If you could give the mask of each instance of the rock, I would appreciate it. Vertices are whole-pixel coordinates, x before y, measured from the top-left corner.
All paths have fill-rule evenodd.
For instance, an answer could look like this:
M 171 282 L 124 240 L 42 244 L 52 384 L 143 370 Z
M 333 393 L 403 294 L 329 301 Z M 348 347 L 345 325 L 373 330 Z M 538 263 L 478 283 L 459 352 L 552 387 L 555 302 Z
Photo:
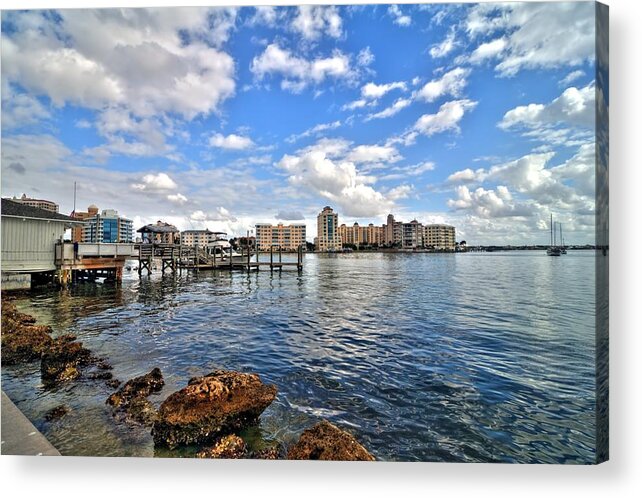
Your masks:
M 50 347 L 53 341 L 50 335 L 52 327 L 40 325 L 34 325 L 36 318 L 18 311 L 13 303 L 3 298 L 2 303 L 2 321 L 1 325 L 2 329 L 1 345 L 2 349 L 2 362 L 6 365 L 28 362 L 40 359 L 42 353 Z
M 217 440 L 215 444 L 210 448 L 199 451 L 196 456 L 198 458 L 233 459 L 241 459 L 245 457 L 247 449 L 245 442 L 239 436 L 233 435 L 227 435 Z
M 251 453 L 246 457 L 252 459 L 273 460 L 277 460 L 285 457 L 285 452 L 283 447 L 279 443 L 277 445 L 260 449 L 256 451 L 250 452 Z
M 6 322 L 3 318 L 2 325 L 2 337 L 1 341 L 2 353 L 2 363 L 8 365 L 33 361 L 41 358 L 42 354 L 50 348 L 53 343 L 53 340 L 50 335 L 51 329 L 49 326 L 37 325 L 19 325 L 5 327 Z
M 113 388 L 118 388 L 118 387 L 121 383 L 121 381 L 117 379 L 111 379 L 113 380 L 108 380 L 106 383 L 107 386 Z
M 65 336 L 56 339 L 48 350 L 43 353 L 41 363 L 41 376 L 44 383 L 62 382 L 77 378 L 80 374 L 79 367 L 88 364 L 92 355 L 89 350 L 83 347 L 82 343 L 70 341 L 70 337 Z
M 99 372 L 93 372 L 87 375 L 87 379 L 88 378 L 92 380 L 107 380 L 112 379 L 113 375 L 111 372 L 101 371 Z
M 276 386 L 263 384 L 258 375 L 231 371 L 217 370 L 205 376 L 191 379 L 186 387 L 168 397 L 162 404 L 159 410 L 159 419 L 154 425 L 152 432 L 155 444 L 174 448 L 182 444 L 202 444 L 213 441 L 216 437 L 237 431 L 257 423 L 260 415 L 275 398 L 277 391 Z
M 132 399 L 124 411 L 126 418 L 146 426 L 152 426 L 158 417 L 158 413 L 156 409 L 149 400 L 141 396 L 139 396 Z
M 115 409 L 114 415 L 123 417 L 127 420 L 136 422 L 150 427 L 158 419 L 158 414 L 156 409 L 146 397 L 153 393 L 161 390 L 164 384 L 164 380 L 161 372 L 159 368 L 154 368 L 151 372 L 127 381 L 121 389 L 109 396 L 106 403 L 114 407 Z M 103 372 L 100 374 L 112 376 L 110 372 Z M 120 381 L 116 381 L 115 388 L 119 385 Z
M 151 393 L 160 391 L 165 383 L 161 372 L 159 368 L 155 368 L 147 374 L 137 377 L 126 382 L 124 386 L 118 391 L 109 396 L 106 403 L 116 407 L 128 404 L 133 398 L 140 397 L 148 397 Z
M 296 444 L 288 450 L 287 458 L 291 460 L 324 460 L 347 461 L 374 461 L 375 459 L 353 436 L 335 426 L 327 421 L 322 421 L 311 428 L 304 431 Z
M 60 405 L 48 411 L 45 415 L 45 421 L 51 421 L 56 420 L 62 417 L 71 411 L 66 405 Z

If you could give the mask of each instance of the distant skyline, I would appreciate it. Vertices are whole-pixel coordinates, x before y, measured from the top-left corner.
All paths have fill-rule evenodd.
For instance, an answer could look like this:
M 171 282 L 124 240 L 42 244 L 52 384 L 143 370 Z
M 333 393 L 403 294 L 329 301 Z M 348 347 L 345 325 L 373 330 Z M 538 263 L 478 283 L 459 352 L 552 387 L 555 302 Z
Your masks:
M 389 212 L 400 220 L 451 224 L 457 228 L 457 239 L 476 244 L 547 244 L 550 214 L 563 224 L 567 244 L 594 243 L 594 197 L 595 31 L 593 2 L 564 3 L 514 3 L 211 8 L 163 8 L 2 12 L 2 196 L 26 195 L 54 200 L 64 214 L 73 210 L 73 182 L 78 183 L 77 210 L 85 210 L 89 204 L 115 209 L 139 226 L 162 219 L 183 229 L 204 228 L 240 236 L 257 223 L 306 223 L 309 240 L 316 232 L 316 216 L 326 204 L 335 208 L 340 223 L 381 224 Z

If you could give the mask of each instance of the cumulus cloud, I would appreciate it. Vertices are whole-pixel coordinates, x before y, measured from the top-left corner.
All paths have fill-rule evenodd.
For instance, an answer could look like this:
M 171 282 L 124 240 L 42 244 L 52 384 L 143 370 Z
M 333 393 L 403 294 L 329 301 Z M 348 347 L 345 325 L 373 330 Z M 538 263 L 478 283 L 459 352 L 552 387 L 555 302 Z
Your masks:
M 242 150 L 250 148 L 254 146 L 254 142 L 249 137 L 233 134 L 225 136 L 219 133 L 217 133 L 210 137 L 208 142 L 210 146 L 230 150 Z
M 559 81 L 560 85 L 565 87 L 567 86 L 574 81 L 583 77 L 587 75 L 586 74 L 583 70 L 574 70 L 568 74 L 561 80 Z
M 398 25 L 404 27 L 408 26 L 413 22 L 410 16 L 403 14 L 401 8 L 397 5 L 391 5 L 388 9 L 388 14 L 393 18 L 393 22 Z
M 518 130 L 525 137 L 552 145 L 577 146 L 592 140 L 594 135 L 595 121 L 595 86 L 590 84 L 580 89 L 573 87 L 567 89 L 558 97 L 546 104 L 530 104 L 523 106 L 519 106 L 506 112 L 498 126 L 505 130 Z
M 414 126 L 415 131 L 428 136 L 447 131 L 459 131 L 459 123 L 463 117 L 466 111 L 474 109 L 478 102 L 476 102 L 466 99 L 447 102 L 441 106 L 436 114 L 424 114 L 418 119 Z
M 176 189 L 177 185 L 174 180 L 165 173 L 160 173 L 154 174 L 150 173 L 143 176 L 140 183 L 132 184 L 132 188 L 136 190 L 143 191 L 154 192 L 172 190 Z
M 399 161 L 401 157 L 396 149 L 392 146 L 366 145 L 359 145 L 351 150 L 349 154 L 346 157 L 347 160 L 358 164 L 363 163 L 380 163 L 378 162 L 393 163 Z
M 472 40 L 480 36 L 489 36 L 500 30 L 507 32 L 499 63 L 494 67 L 501 76 L 511 76 L 524 69 L 551 68 L 566 65 L 577 66 L 584 62 L 593 60 L 595 55 L 595 28 L 594 5 L 588 3 L 554 2 L 533 3 L 529 2 L 505 3 L 484 3 L 475 5 L 470 9 L 465 23 L 467 32 Z M 499 41 L 497 46 L 491 47 L 486 44 L 485 50 L 499 49 Z
M 470 69 L 458 67 L 444 74 L 441 78 L 432 80 L 422 87 L 416 94 L 416 98 L 428 102 L 432 102 L 443 96 L 448 95 L 455 97 L 459 97 L 467 82 L 467 78 L 470 73 Z
M 2 16 L 4 21 L 13 28 L 2 32 L 3 78 L 24 88 L 33 94 L 48 96 L 57 107 L 69 103 L 97 109 L 113 105 L 121 105 L 139 117 L 171 112 L 188 119 L 215 111 L 219 104 L 235 92 L 234 61 L 226 52 L 197 40 L 206 38 L 216 46 L 224 43 L 233 24 L 236 10 L 193 8 L 169 9 L 151 9 L 66 9 L 57 12 L 57 20 L 43 11 L 13 12 Z M 185 45 L 180 33 L 191 33 L 192 42 Z
M 23 93 L 16 93 L 14 89 L 8 84 L 3 84 L 2 95 L 2 128 L 6 130 L 18 128 L 38 123 L 51 117 L 49 110 L 36 98 L 30 95 Z
M 399 89 L 405 91 L 407 87 L 405 82 L 399 81 L 386 84 L 377 85 L 377 84 L 370 82 L 365 85 L 361 88 L 361 95 L 366 99 L 377 99 L 383 96 L 389 92 L 395 89 Z
M 525 217 L 532 216 L 533 210 L 530 205 L 514 202 L 508 189 L 504 186 L 499 186 L 493 190 L 487 190 L 481 187 L 471 192 L 467 186 L 463 185 L 456 188 L 457 199 L 448 199 L 448 206 L 453 209 L 458 210 L 467 210 L 472 212 L 477 216 L 484 218 Z
M 188 200 L 187 197 L 179 193 L 175 193 L 177 194 L 171 194 L 167 195 L 167 198 L 170 202 L 181 205 L 185 204 Z
M 342 34 L 342 20 L 337 7 L 333 6 L 316 6 L 304 5 L 297 7 L 298 11 L 291 23 L 291 28 L 305 39 L 310 40 L 317 40 L 324 34 L 334 38 L 339 38 Z
M 503 52 L 507 45 L 507 40 L 504 38 L 499 38 L 489 42 L 480 44 L 472 53 L 469 58 L 469 63 L 478 64 L 488 59 L 494 58 L 498 56 Z
M 281 88 L 298 94 L 310 84 L 319 84 L 330 78 L 347 81 L 353 79 L 356 74 L 350 66 L 350 58 L 337 49 L 330 57 L 321 57 L 309 60 L 295 56 L 289 50 L 281 48 L 277 43 L 272 43 L 265 48 L 264 52 L 254 58 L 250 66 L 252 73 L 260 80 L 271 74 L 277 74 L 282 76 Z

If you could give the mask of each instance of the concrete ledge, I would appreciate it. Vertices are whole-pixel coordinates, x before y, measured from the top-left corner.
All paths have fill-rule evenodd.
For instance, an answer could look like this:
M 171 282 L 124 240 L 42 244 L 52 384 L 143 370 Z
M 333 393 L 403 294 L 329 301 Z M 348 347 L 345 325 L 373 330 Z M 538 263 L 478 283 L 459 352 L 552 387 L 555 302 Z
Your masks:
M 58 451 L 35 427 L 15 405 L 2 390 L 1 397 L 1 439 L 0 454 L 5 455 L 59 456 L 61 455 Z

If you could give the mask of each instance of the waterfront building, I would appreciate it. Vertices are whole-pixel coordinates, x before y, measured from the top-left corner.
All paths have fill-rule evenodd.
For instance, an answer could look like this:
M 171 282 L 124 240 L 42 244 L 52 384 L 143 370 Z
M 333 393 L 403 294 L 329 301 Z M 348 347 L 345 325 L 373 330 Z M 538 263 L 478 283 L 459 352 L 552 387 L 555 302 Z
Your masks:
M 59 211 L 59 206 L 52 201 L 27 197 L 24 193 L 20 198 L 14 197 L 10 200 L 14 202 L 26 205 L 32 207 L 45 210 L 56 213 L 60 212 Z
M 287 225 L 280 223 L 276 225 L 265 223 L 259 223 L 255 225 L 256 242 L 256 246 L 259 251 L 269 251 L 271 248 L 289 251 L 296 251 L 301 245 L 305 245 L 306 241 L 306 225 L 302 223 L 298 223 Z
M 209 244 L 217 240 L 226 239 L 227 235 L 225 232 L 213 232 L 208 229 L 204 229 L 200 230 L 185 230 L 180 233 L 180 242 L 182 245 L 203 247 L 208 247 Z
M 86 212 L 78 211 L 73 211 L 70 216 L 74 219 L 84 221 L 97 215 L 99 211 L 98 207 L 92 204 L 88 207 Z M 77 242 L 79 243 L 84 241 L 84 225 L 79 224 L 72 228 L 72 242 Z
M 424 243 L 425 247 L 431 247 L 437 250 L 455 250 L 456 242 L 455 244 L 456 232 L 454 226 L 443 224 L 432 224 L 424 226 Z
M 132 220 L 119 216 L 118 211 L 111 209 L 105 209 L 99 215 L 96 211 L 92 216 L 85 218 L 84 223 L 82 242 L 87 243 L 133 243 L 133 224 Z M 92 213 L 98 209 L 93 205 L 88 208 Z
M 342 246 L 341 239 L 338 233 L 338 214 L 334 212 L 330 206 L 325 206 L 317 217 L 317 231 L 318 241 L 316 246 L 319 251 L 330 251 L 341 250 Z
M 384 226 L 384 238 L 383 243 L 389 246 L 400 246 L 402 241 L 402 222 L 395 221 L 394 215 L 388 214 L 386 223 Z
M 412 220 L 411 222 L 402 224 L 401 235 L 401 247 L 405 249 L 414 249 L 424 246 L 423 237 L 424 234 L 423 225 L 416 220 Z
M 138 229 L 137 232 L 141 234 L 142 242 L 145 243 L 168 244 L 176 244 L 180 242 L 180 232 L 174 225 L 158 220 L 156 223 L 147 225 Z
M 9 199 L 2 199 L 1 208 L 1 234 L 2 238 L 1 259 L 2 290 L 30 288 L 33 275 L 45 274 L 56 270 L 55 257 L 55 245 L 62 240 L 66 230 L 80 223 L 72 218 L 52 211 L 33 207 L 27 204 L 13 201 Z
M 340 225 L 338 231 L 339 236 L 343 244 L 349 244 L 359 246 L 366 246 L 381 245 L 383 238 L 383 227 L 375 225 L 371 223 L 367 226 L 360 226 L 356 221 L 351 227 L 344 224 Z

